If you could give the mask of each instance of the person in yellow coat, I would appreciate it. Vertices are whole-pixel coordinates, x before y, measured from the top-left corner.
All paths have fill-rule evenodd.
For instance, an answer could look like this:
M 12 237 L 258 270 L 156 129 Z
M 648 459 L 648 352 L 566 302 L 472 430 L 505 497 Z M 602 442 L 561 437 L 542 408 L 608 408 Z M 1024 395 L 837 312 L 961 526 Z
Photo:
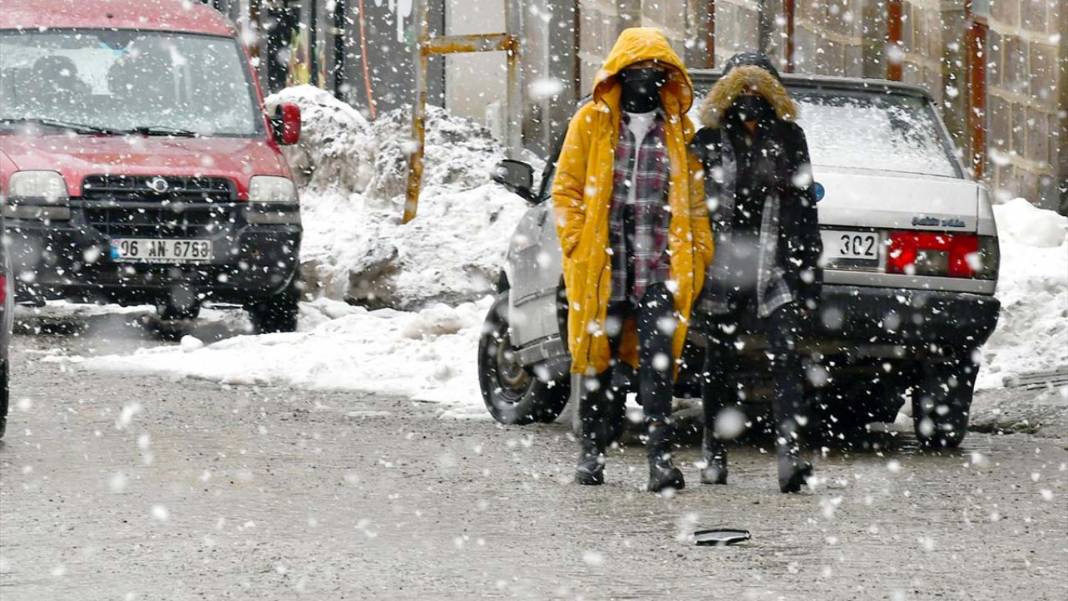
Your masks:
M 688 148 L 695 131 L 687 115 L 693 100 L 692 84 L 682 63 L 664 35 L 654 28 L 624 29 L 595 78 L 592 98 L 572 117 L 559 158 L 552 191 L 568 301 L 568 338 L 573 372 L 584 376 L 579 409 L 581 432 L 576 482 L 591 485 L 604 483 L 604 451 L 619 431 L 612 423 L 621 420 L 624 397 L 611 391 L 613 367 L 625 363 L 637 369 L 637 393 L 646 418 L 650 491 L 684 487 L 684 477 L 670 459 L 673 436 L 671 418 L 672 392 L 695 298 L 702 288 L 705 271 L 713 256 L 713 242 L 704 195 L 700 163 Z

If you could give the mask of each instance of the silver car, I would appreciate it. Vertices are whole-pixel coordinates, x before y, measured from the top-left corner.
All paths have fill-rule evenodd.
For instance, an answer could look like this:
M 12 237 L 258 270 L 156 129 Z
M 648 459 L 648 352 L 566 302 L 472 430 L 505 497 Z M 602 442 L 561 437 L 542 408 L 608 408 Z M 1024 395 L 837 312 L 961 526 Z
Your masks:
M 921 88 L 887 81 L 787 75 L 784 82 L 801 107 L 799 122 L 806 132 L 813 164 L 823 242 L 824 283 L 820 307 L 812 319 L 805 349 L 810 392 L 825 418 L 820 422 L 835 436 L 845 436 L 873 422 L 892 421 L 905 402 L 911 399 L 916 433 L 922 444 L 939 447 L 956 447 L 965 434 L 977 370 L 976 352 L 996 326 L 1000 305 L 994 296 L 1000 256 L 989 190 L 969 176 L 929 94 Z M 572 395 L 566 332 L 566 291 L 562 286 L 560 253 L 550 195 L 556 153 L 552 154 L 536 191 L 530 166 L 513 161 L 502 162 L 495 179 L 528 199 L 531 205 L 513 235 L 498 285 L 498 299 L 487 317 L 478 357 L 481 390 L 488 410 L 500 423 L 519 424 L 556 419 Z M 770 390 L 764 339 L 752 334 L 745 336 L 739 374 L 751 403 L 766 402 Z M 699 397 L 704 340 L 696 331 L 690 336 L 675 396 Z M 719 74 L 695 70 L 691 73 L 699 96 L 710 88 Z M 742 323 L 743 332 L 753 332 L 752 324 Z

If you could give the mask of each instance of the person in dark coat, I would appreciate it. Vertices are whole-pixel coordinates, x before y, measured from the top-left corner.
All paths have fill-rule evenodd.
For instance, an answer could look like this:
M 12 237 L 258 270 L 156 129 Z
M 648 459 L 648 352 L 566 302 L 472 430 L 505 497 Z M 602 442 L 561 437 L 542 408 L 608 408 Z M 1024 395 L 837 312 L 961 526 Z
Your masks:
M 703 395 L 705 422 L 702 483 L 725 484 L 727 479 L 727 452 L 716 432 L 716 419 L 724 408 L 737 402 L 739 393 L 735 371 L 739 323 L 754 320 L 767 333 L 774 388 L 773 404 L 780 490 L 796 493 L 812 473 L 812 466 L 800 457 L 800 431 L 807 419 L 801 357 L 797 349 L 801 325 L 819 301 L 822 275 L 818 263 L 822 249 L 808 148 L 803 130 L 794 121 L 798 111 L 770 60 L 760 53 L 742 53 L 732 57 L 700 109 L 702 128 L 695 136 L 694 147 L 704 166 L 706 191 L 717 252 L 708 270 L 697 312 L 704 316 L 708 344 Z

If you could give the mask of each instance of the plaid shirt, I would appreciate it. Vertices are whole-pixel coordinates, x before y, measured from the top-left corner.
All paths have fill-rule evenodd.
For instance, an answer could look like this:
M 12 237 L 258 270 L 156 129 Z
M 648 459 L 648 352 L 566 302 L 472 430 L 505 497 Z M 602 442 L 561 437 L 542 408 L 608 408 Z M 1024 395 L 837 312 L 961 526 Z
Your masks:
M 784 276 L 785 271 L 777 262 L 781 208 L 780 194 L 767 195 L 763 208 L 758 244 L 756 293 L 758 317 L 764 318 L 780 307 L 795 300 L 794 292 L 790 288 Z M 735 206 L 735 186 L 737 174 L 737 165 L 732 144 L 725 138 L 723 130 L 719 128 L 719 140 L 707 155 L 711 159 L 706 166 L 706 196 L 716 199 L 715 208 L 710 216 L 717 248 L 726 249 L 731 243 L 733 218 Z M 706 275 L 705 285 L 696 309 L 708 315 L 722 315 L 730 312 L 729 291 L 721 284 L 724 266 L 720 262 L 728 257 L 728 252 L 720 252 L 709 266 Z
M 609 222 L 612 275 L 611 302 L 631 301 L 637 304 L 651 284 L 666 282 L 670 277 L 670 257 L 668 251 L 668 233 L 671 214 L 667 200 L 670 175 L 670 167 L 664 142 L 663 115 L 658 112 L 653 125 L 642 142 L 635 160 L 635 139 L 628 126 L 629 116 L 624 112 L 614 157 L 613 190 Z M 633 203 L 627 203 L 632 180 L 635 186 Z

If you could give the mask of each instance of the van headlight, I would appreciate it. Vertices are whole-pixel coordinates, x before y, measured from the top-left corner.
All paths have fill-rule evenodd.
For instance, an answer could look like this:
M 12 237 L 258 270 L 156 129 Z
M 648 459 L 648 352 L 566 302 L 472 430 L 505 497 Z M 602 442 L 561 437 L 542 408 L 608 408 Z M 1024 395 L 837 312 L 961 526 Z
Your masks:
M 262 225 L 297 225 L 301 224 L 297 192 L 294 183 L 289 178 L 274 176 L 254 176 L 250 179 L 249 190 L 249 201 L 246 211 L 246 217 L 249 224 Z
M 292 180 L 284 177 L 274 176 L 254 176 L 250 179 L 249 188 L 249 202 L 262 203 L 287 203 L 296 204 L 298 199 L 296 188 Z
M 14 172 L 8 180 L 7 200 L 3 206 L 4 217 L 19 219 L 63 220 L 70 218 L 69 195 L 65 181 L 61 174 L 55 171 L 34 170 Z

